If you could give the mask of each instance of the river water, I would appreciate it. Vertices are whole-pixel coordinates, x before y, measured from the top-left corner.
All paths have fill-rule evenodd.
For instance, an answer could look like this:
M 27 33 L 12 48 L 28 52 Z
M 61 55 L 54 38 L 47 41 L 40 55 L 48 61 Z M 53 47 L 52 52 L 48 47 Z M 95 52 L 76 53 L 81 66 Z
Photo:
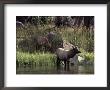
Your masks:
M 68 66 L 70 67 L 65 69 L 64 66 L 61 66 L 60 69 L 56 68 L 56 66 L 48 65 L 50 66 L 21 66 L 16 68 L 16 74 L 94 74 L 94 66 L 92 65 L 86 65 L 72 66 Z

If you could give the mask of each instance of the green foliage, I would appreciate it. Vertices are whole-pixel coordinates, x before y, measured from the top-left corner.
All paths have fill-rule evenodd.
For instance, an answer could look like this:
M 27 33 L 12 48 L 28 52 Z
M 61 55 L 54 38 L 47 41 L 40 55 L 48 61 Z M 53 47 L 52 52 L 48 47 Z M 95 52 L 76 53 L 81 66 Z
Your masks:
M 26 53 L 22 52 L 17 51 L 16 56 L 17 54 L 16 59 L 19 64 L 27 63 L 28 65 L 30 62 L 35 63 L 38 65 L 41 63 L 43 64 L 48 63 L 53 65 L 53 63 L 54 65 L 56 61 L 56 57 L 55 54 L 52 54 L 48 52 L 46 53 L 42 52 L 38 52 L 30 54 L 31 53 L 25 52 Z
M 83 64 L 87 65 L 90 64 L 94 64 L 94 53 L 92 52 L 87 52 L 83 49 L 80 49 L 81 53 L 80 52 L 79 56 L 85 59 L 83 61 L 82 59 L 79 63 L 79 64 Z
M 86 60 L 94 60 L 94 53 L 92 52 L 86 52 L 86 51 L 81 49 L 81 53 L 78 55 L 84 58 Z
M 94 54 L 92 53 L 86 53 L 85 56 L 85 60 L 94 60 Z

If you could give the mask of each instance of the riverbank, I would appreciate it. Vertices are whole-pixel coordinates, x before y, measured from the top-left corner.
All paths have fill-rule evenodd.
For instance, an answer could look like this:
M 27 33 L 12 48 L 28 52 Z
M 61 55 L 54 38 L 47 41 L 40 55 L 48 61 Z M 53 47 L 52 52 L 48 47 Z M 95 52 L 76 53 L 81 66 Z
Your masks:
M 45 65 L 55 65 L 56 63 L 56 55 L 48 52 L 39 52 L 33 53 L 23 52 L 17 51 L 16 56 L 16 60 L 17 66 L 20 65 L 40 65 L 38 66 Z M 79 65 L 89 65 L 90 63 L 90 65 L 94 64 L 94 54 L 93 53 L 83 52 L 81 54 L 80 53 L 78 57 Z

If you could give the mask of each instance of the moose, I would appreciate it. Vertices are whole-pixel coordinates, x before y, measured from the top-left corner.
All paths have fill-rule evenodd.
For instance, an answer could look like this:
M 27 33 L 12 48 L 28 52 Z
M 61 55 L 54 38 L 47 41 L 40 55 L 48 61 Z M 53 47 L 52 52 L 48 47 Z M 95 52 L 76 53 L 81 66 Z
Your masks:
M 69 66 L 69 61 L 70 63 L 69 59 L 74 57 L 76 54 L 81 53 L 76 46 L 72 46 L 72 49 L 68 50 L 65 50 L 65 48 L 58 48 L 56 52 L 57 58 L 57 63 L 56 61 L 57 65 L 58 69 L 59 68 L 61 63 L 61 61 L 63 61 L 65 66 L 65 70 L 67 66 L 68 68 Z

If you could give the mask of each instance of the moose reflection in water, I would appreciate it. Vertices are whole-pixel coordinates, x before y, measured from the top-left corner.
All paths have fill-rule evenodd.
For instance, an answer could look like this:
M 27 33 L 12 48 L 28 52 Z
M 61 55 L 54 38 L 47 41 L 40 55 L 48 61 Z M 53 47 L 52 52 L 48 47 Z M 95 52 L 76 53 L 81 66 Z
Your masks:
M 16 56 L 16 73 L 19 74 L 94 74 L 94 16 L 16 16 L 16 42 L 16 51 L 17 49 Z

